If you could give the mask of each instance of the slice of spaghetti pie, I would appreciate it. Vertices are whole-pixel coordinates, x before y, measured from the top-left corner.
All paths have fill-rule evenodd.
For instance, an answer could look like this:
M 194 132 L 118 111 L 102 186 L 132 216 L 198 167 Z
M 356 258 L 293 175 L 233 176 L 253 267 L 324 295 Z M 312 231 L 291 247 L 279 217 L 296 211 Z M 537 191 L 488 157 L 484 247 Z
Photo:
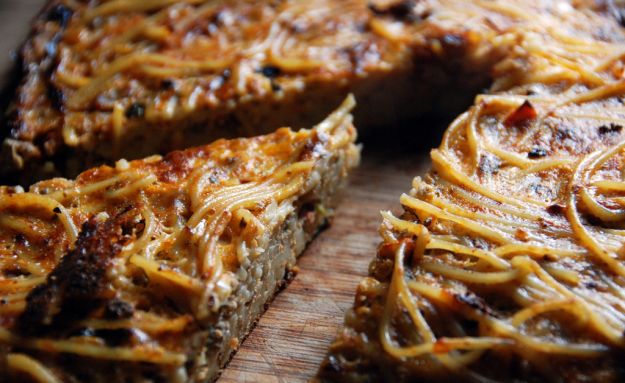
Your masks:
M 209 142 L 217 138 L 256 135 L 287 123 L 296 128 L 317 123 L 349 93 L 354 92 L 361 106 L 356 112 L 357 125 L 386 125 L 440 106 L 446 111 L 456 111 L 470 102 L 471 95 L 486 84 L 492 63 L 500 56 L 492 39 L 503 28 L 518 21 L 516 13 L 502 13 L 488 1 L 436 1 L 338 0 L 245 0 L 237 1 L 203 0 L 89 1 L 51 0 L 34 22 L 31 35 L 21 51 L 23 75 L 8 113 L 8 126 L 1 133 L 0 178 L 9 176 L 25 183 L 49 174 L 71 177 L 92 164 L 124 158 L 136 158 Z M 552 5 L 533 0 L 530 12 Z
M 625 348 L 625 67 L 623 43 L 625 32 L 614 28 L 613 21 L 585 11 L 579 13 L 562 1 L 562 12 L 533 14 L 527 22 L 509 33 L 516 46 L 498 66 L 497 78 L 491 93 L 477 96 L 475 104 L 449 126 L 438 149 L 431 151 L 433 168 L 424 178 L 416 178 L 409 193 L 400 197 L 404 212 L 400 217 L 386 212 L 380 231 L 383 241 L 366 277 L 359 285 L 353 308 L 346 314 L 345 327 L 332 346 L 319 374 L 320 382 L 625 382 L 623 359 Z M 603 28 L 612 28 L 613 33 L 596 35 Z M 490 4 L 515 4 L 498 1 Z
M 487 86 L 493 67 L 515 43 L 511 30 L 540 14 L 566 14 L 571 7 L 615 8 L 613 1 L 479 0 L 234 0 L 96 0 L 92 1 L 50 0 L 33 22 L 31 34 L 21 50 L 21 76 L 16 76 L 18 85 L 7 114 L 8 125 L 0 131 L 0 176 L 26 183 L 56 175 L 71 177 L 95 164 L 125 158 L 135 158 L 203 144 L 218 138 L 257 135 L 288 123 L 295 128 L 317 123 L 349 93 L 355 93 L 360 106 L 354 113 L 358 127 L 385 126 L 434 110 L 445 113 L 460 112 L 477 92 Z M 597 38 L 614 35 L 615 24 L 607 24 L 595 29 Z
M 221 140 L 209 145 L 130 162 L 119 160 L 114 167 L 99 167 L 82 173 L 75 181 L 60 178 L 39 182 L 26 192 L 18 188 L 0 188 L 0 347 L 1 380 L 24 381 L 27 377 L 38 382 L 146 382 L 206 382 L 214 379 L 290 272 L 305 245 L 326 221 L 350 169 L 358 163 L 359 155 L 349 111 L 354 104 L 349 97 L 342 106 L 314 129 L 294 132 L 284 127 L 271 135 L 227 141 Z

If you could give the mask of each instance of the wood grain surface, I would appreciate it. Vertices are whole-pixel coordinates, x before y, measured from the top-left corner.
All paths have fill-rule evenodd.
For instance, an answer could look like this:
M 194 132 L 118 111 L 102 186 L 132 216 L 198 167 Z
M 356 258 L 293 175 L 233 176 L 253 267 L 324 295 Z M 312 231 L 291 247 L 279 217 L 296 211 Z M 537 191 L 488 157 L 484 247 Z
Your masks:
M 391 160 L 390 152 L 368 150 L 364 149 L 362 166 L 353 174 L 350 187 L 337 211 L 332 225 L 315 239 L 298 262 L 300 272 L 287 288 L 277 296 L 223 374 L 220 382 L 305 382 L 313 376 L 330 343 L 339 330 L 345 311 L 351 306 L 357 284 L 367 272 L 368 265 L 375 253 L 378 240 L 377 230 L 381 220 L 379 210 L 398 210 L 398 198 L 401 192 L 409 189 L 411 178 L 424 170 L 424 154 L 405 155 L 399 160 Z
M 400 134 L 396 131 L 386 130 L 364 140 L 363 162 L 353 175 L 350 187 L 337 211 L 333 224 L 316 238 L 298 262 L 300 272 L 287 288 L 278 295 L 221 376 L 219 383 L 242 382 L 305 382 L 313 376 L 328 346 L 339 329 L 345 312 L 352 303 L 356 285 L 367 272 L 368 263 L 373 258 L 378 241 L 377 229 L 381 220 L 379 210 L 399 211 L 398 197 L 401 193 L 409 189 L 411 179 L 426 170 L 428 165 L 428 148 L 438 142 L 441 129 L 434 122 L 424 122 L 411 125 L 410 134 Z M 44 2 L 40 0 L 0 0 L 0 74 L 8 73 L 12 53 L 26 37 L 29 23 Z M 0 84 L 6 83 L 7 79 L 5 75 L 0 78 Z

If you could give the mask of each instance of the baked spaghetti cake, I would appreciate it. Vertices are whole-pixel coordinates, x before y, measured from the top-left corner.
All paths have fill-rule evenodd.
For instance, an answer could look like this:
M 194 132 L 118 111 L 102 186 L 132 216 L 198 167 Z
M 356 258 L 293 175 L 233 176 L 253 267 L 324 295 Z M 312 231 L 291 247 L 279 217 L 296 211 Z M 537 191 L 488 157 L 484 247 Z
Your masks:
M 410 192 L 400 197 L 404 212 L 400 217 L 384 211 L 380 232 L 382 240 L 367 277 L 359 284 L 353 308 L 346 314 L 345 324 L 322 365 L 316 380 L 323 382 L 625 382 L 623 359 L 625 347 L 625 181 L 625 89 L 623 32 L 612 19 L 584 10 L 577 10 L 568 2 L 557 2 L 560 11 L 527 14 L 521 1 L 483 2 L 524 20 L 514 29 L 503 31 L 514 44 L 506 58 L 496 65 L 495 81 L 490 93 L 477 96 L 474 105 L 449 126 L 439 148 L 431 152 L 433 168 L 423 178 L 415 177 Z
M 0 177 L 23 184 L 57 175 L 72 177 L 92 165 L 124 158 L 132 159 L 206 143 L 218 138 L 256 135 L 287 124 L 294 127 L 310 126 L 320 120 L 350 92 L 355 94 L 360 106 L 354 114 L 360 130 L 373 126 L 389 126 L 430 111 L 458 114 L 491 79 L 491 73 L 511 46 L 509 30 L 522 26 L 526 16 L 564 12 L 569 3 L 539 0 L 521 2 L 441 0 L 260 0 L 225 1 L 211 0 L 106 0 L 92 1 L 52 0 L 33 21 L 32 34 L 21 49 L 21 76 L 0 132 Z M 618 2 L 583 0 L 572 2 L 572 6 L 620 14 Z M 596 28 L 596 38 L 615 35 L 613 22 Z M 513 8 L 521 3 L 523 17 Z
M 224 139 L 205 146 L 129 162 L 121 159 L 112 167 L 104 166 L 86 171 L 73 180 L 58 178 L 35 183 L 28 192 L 19 187 L 0 187 L 0 380 L 4 382 L 213 382 L 277 290 L 291 274 L 297 256 L 331 214 L 336 197 L 350 171 L 359 161 L 359 149 L 353 144 L 356 136 L 349 112 L 355 102 L 349 97 L 341 107 L 313 129 L 294 132 L 285 127 L 270 135 L 228 141 Z

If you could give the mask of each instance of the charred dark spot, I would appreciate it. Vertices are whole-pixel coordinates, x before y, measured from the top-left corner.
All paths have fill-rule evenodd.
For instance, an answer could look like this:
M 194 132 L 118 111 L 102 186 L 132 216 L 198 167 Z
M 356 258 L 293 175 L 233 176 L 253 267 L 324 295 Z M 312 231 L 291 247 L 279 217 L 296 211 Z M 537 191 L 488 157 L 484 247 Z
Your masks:
M 314 158 L 315 149 L 317 144 L 316 140 L 314 138 L 310 138 L 306 140 L 306 141 L 299 156 L 299 160 L 302 161 L 310 160 L 310 159 Z
M 599 286 L 596 282 L 592 281 L 588 281 L 584 283 L 584 284 L 586 288 L 596 290 Z
M 539 158 L 545 157 L 547 155 L 547 151 L 544 148 L 540 147 L 533 147 L 528 153 L 528 158 L 534 159 Z
M 141 118 L 144 116 L 145 112 L 145 107 L 144 103 L 134 102 L 127 108 L 125 114 L 127 118 Z
M 415 21 L 418 19 L 414 13 L 415 1 L 413 0 L 401 0 L 390 4 L 386 6 L 380 6 L 374 3 L 369 3 L 368 7 L 375 15 L 382 16 L 391 16 L 396 19 L 400 20 L 409 21 Z
M 134 310 L 133 306 L 129 303 L 119 299 L 113 299 L 108 302 L 105 307 L 104 316 L 106 319 L 110 319 L 114 320 L 119 319 L 126 319 L 132 317 Z
M 16 268 L 11 268 L 4 270 L 3 271 L 4 276 L 9 278 L 13 278 L 27 276 L 32 275 L 29 271 L 21 269 L 20 267 L 14 267 Z
M 72 9 L 63 4 L 57 4 L 56 6 L 52 7 L 49 11 L 47 15 L 47 20 L 50 21 L 56 22 L 62 27 L 66 27 L 71 19 L 73 13 Z
M 525 124 L 529 121 L 534 119 L 537 117 L 537 113 L 535 109 L 529 100 L 525 100 L 524 103 L 506 117 L 504 124 L 506 127 L 521 126 Z
M 127 239 L 122 235 L 120 227 L 127 221 L 134 219 L 134 213 L 126 212 L 104 222 L 99 222 L 95 219 L 91 219 L 84 224 L 81 232 L 76 242 L 75 248 L 62 257 L 59 263 L 48 276 L 45 282 L 33 289 L 28 295 L 26 308 L 18 319 L 17 330 L 24 335 L 41 335 L 53 330 L 59 326 L 65 326 L 75 320 L 81 319 L 101 304 L 104 298 L 102 294 L 106 283 L 106 271 L 111 259 L 120 252 Z
M 273 92 L 278 92 L 282 90 L 282 88 L 279 84 L 274 81 L 272 81 L 271 84 L 271 88 Z
M 61 213 L 61 209 L 59 207 L 55 207 L 54 209 L 53 207 L 53 211 L 55 214 L 59 214 Z
M 136 268 L 135 272 L 133 272 L 131 279 L 134 285 L 144 287 L 148 286 L 150 281 L 149 278 L 143 269 L 139 268 Z
M 47 96 L 51 103 L 54 108 L 61 111 L 64 109 L 65 97 L 64 92 L 53 85 L 49 84 L 47 88 Z
M 303 217 L 307 215 L 308 213 L 313 212 L 316 210 L 316 204 L 314 201 L 310 201 L 302 204 L 299 208 L 298 215 L 299 217 Z
M 598 127 L 598 131 L 600 135 L 603 135 L 615 133 L 619 133 L 623 130 L 623 126 L 613 123 L 608 124 L 610 125 L 602 125 Z
M 128 343 L 131 339 L 132 335 L 132 331 L 123 327 L 118 329 L 100 329 L 96 330 L 95 335 L 98 337 L 103 339 L 107 345 L 112 347 L 121 346 Z
M 593 215 L 588 215 L 586 218 L 589 224 L 593 226 L 601 226 L 605 224 L 600 218 L 596 217 Z
M 170 90 L 174 88 L 175 84 L 173 80 L 171 79 L 163 79 L 160 84 L 161 89 L 164 90 Z
M 462 326 L 465 330 L 469 336 L 477 336 L 479 333 L 479 322 L 474 320 L 467 319 L 462 322 Z
M 277 77 L 281 75 L 282 72 L 280 68 L 276 66 L 270 65 L 264 65 L 259 71 L 262 75 L 268 78 L 272 79 Z
M 542 260 L 546 262 L 553 262 L 557 260 L 553 255 L 549 254 L 546 254 L 542 255 Z
M 457 301 L 462 304 L 469 307 L 474 310 L 491 315 L 495 314 L 486 303 L 483 299 L 474 294 L 470 292 L 467 292 L 463 294 L 458 294 L 454 295 Z
M 421 221 L 417 215 L 413 212 L 409 210 L 405 210 L 401 215 L 401 219 L 413 222 L 420 223 L 421 223 Z
M 145 226 L 145 220 L 142 219 L 141 221 L 135 222 L 132 221 L 126 222 L 121 226 L 122 235 L 127 236 L 138 236 L 143 230 Z
M 552 205 L 551 205 L 546 208 L 547 212 L 551 215 L 560 215 L 564 214 L 565 206 L 558 204 L 554 204 Z
M 25 335 L 34 335 L 43 334 L 47 328 L 51 327 L 55 313 L 54 307 L 59 306 L 59 289 L 58 282 L 53 277 L 49 276 L 47 282 L 37 286 L 28 294 L 26 308 L 19 318 L 18 324 L 20 332 Z
M 22 233 L 17 233 L 14 238 L 16 243 L 20 245 L 23 245 L 27 243 L 27 239 L 26 238 Z

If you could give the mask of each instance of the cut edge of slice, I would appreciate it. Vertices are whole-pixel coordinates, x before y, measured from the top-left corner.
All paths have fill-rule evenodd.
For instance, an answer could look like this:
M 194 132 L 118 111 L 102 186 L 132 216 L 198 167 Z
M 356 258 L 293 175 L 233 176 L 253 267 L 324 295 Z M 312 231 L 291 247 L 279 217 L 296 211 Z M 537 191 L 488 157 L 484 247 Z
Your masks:
M 116 380 L 143 378 L 161 378 L 174 382 L 207 382 L 214 381 L 277 293 L 293 277 L 296 260 L 311 239 L 327 224 L 351 170 L 358 165 L 360 154 L 350 112 L 356 103 L 350 95 L 339 108 L 311 130 L 293 131 L 282 129 L 272 135 L 231 141 L 221 140 L 207 146 L 174 153 L 164 158 L 155 157 L 130 162 L 120 161 L 115 168 L 101 167 L 82 173 L 76 181 L 53 179 L 36 183 L 27 193 L 18 187 L 0 187 L 0 210 L 16 216 L 14 222 L 0 221 L 0 241 L 22 248 L 39 225 L 57 233 L 48 239 L 62 255 L 42 275 L 8 276 L 19 282 L 7 292 L 22 302 L 24 308 L 5 316 L 0 330 L 1 358 L 7 368 L 0 371 L 10 382 L 25 378 L 47 383 L 75 379 L 85 373 L 89 379 L 112 377 Z M 236 161 L 231 163 L 228 151 L 247 153 L 262 170 L 241 170 L 246 174 L 260 174 L 259 179 L 238 179 L 224 187 L 208 175 L 220 166 L 207 167 L 206 156 L 215 156 L 221 149 L 228 174 L 236 174 Z M 223 265 L 211 264 L 202 272 L 200 267 L 176 266 L 176 262 L 188 258 L 202 265 L 201 253 L 210 248 Z M 172 236 L 183 239 L 182 255 L 173 261 L 148 249 L 176 247 Z M 207 230 L 220 222 L 213 217 L 221 213 L 236 229 L 213 233 Z M 87 294 L 73 290 L 73 283 L 81 283 L 86 269 L 98 276 L 86 285 Z M 130 336 L 117 345 L 109 344 L 122 329 Z M 172 212 L 181 201 L 189 207 L 187 213 Z M 234 243 L 249 243 L 243 258 Z M 33 263 L 29 249 L 19 262 Z M 110 251 L 107 255 L 95 250 L 102 242 Z M 84 312 L 72 311 L 80 303 L 90 308 Z M 141 275 L 147 277 L 139 286 L 131 279 Z M 184 225 L 171 223 L 173 217 L 184 217 Z M 159 243 L 150 248 L 145 244 L 157 236 Z M 251 184 L 259 186 L 254 193 L 244 193 Z M 166 200 L 177 193 L 184 194 L 180 199 Z M 115 311 L 109 307 L 112 302 L 123 309 Z M 277 165 L 265 165 L 278 157 Z M 18 307 L 20 302 L 12 301 L 10 307 Z M 97 267 L 84 266 L 95 261 Z M 219 244 L 214 248 L 211 237 Z M 77 335 L 71 331 L 84 329 Z M 32 221 L 23 221 L 20 214 Z

